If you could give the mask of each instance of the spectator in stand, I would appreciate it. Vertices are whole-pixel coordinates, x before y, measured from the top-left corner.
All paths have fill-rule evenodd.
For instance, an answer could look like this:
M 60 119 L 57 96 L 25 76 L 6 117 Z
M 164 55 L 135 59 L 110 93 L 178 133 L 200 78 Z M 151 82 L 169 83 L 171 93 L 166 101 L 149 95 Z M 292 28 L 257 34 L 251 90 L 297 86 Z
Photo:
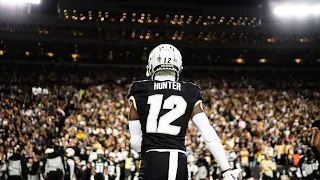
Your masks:
M 208 180 L 209 176 L 209 165 L 206 159 L 205 159 L 203 154 L 200 154 L 199 158 L 197 162 L 198 169 L 197 176 L 196 174 L 197 179 L 202 180 Z
M 261 161 L 260 167 L 262 175 L 262 179 L 265 180 L 273 180 L 274 176 L 274 172 L 277 170 L 277 166 L 275 162 L 270 159 L 270 155 L 268 154 L 266 154 L 265 157 L 265 159 Z
M 39 157 L 35 156 L 36 157 L 31 157 L 28 159 L 27 166 L 27 171 L 28 175 L 27 180 L 40 180 L 40 161 Z
M 301 159 L 303 156 L 301 155 L 302 151 L 302 150 L 299 149 L 293 156 L 293 167 L 299 167 L 299 163 Z
M 43 66 L 35 65 L 2 65 L 0 75 L 0 155 L 3 165 L 0 174 L 4 175 L 7 170 L 8 158 L 12 153 L 14 148 L 19 144 L 21 151 L 21 156 L 27 161 L 29 157 L 40 157 L 40 171 L 45 172 L 45 150 L 49 147 L 53 147 L 64 155 L 67 148 L 72 148 L 75 152 L 75 159 L 79 157 L 78 167 L 90 178 L 91 161 L 96 157 L 96 149 L 102 149 L 105 153 L 105 157 L 109 158 L 108 154 L 114 154 L 113 161 L 119 169 L 119 176 L 125 179 L 125 160 L 128 156 L 130 149 L 127 122 L 128 107 L 125 98 L 131 78 L 141 73 L 136 70 L 118 71 L 92 66 L 90 71 L 80 66 L 72 70 L 68 67 Z M 224 73 L 216 71 L 214 76 L 204 74 L 200 77 L 195 77 L 197 73 L 191 72 L 193 82 L 201 85 L 205 110 L 209 117 L 211 123 L 221 138 L 223 144 L 229 154 L 229 160 L 233 162 L 234 166 L 249 166 L 253 176 L 258 180 L 259 170 L 256 166 L 265 159 L 265 153 L 273 154 L 277 165 L 283 165 L 287 169 L 294 156 L 292 151 L 301 149 L 301 156 L 307 155 L 307 147 L 311 141 L 312 132 L 308 131 L 315 120 L 320 117 L 320 104 L 319 81 L 317 74 L 308 76 L 307 81 L 301 74 L 292 72 L 280 73 L 268 72 L 268 76 L 261 76 L 257 73 L 249 75 L 235 73 Z M 204 159 L 209 165 L 209 172 L 213 177 L 218 178 L 221 171 L 217 168 L 214 158 L 206 156 L 207 150 L 203 141 L 195 129 L 194 124 L 190 123 L 186 136 L 187 155 L 194 157 L 194 162 L 198 162 L 200 153 L 204 155 Z M 138 173 L 139 168 L 131 166 L 135 173 Z M 37 93 L 33 93 L 33 87 L 37 87 Z M 134 154 L 134 163 L 139 159 Z M 189 77 L 181 77 L 187 81 Z M 40 94 L 38 86 L 42 89 Z M 192 167 L 196 169 L 200 167 Z

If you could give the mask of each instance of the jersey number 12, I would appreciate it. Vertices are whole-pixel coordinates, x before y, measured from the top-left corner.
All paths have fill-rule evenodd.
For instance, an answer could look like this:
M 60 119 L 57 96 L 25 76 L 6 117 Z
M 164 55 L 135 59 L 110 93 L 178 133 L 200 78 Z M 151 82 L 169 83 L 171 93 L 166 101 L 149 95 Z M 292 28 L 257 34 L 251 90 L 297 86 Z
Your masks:
M 172 135 L 178 135 L 180 131 L 181 127 L 173 125 L 171 125 L 171 123 L 180 117 L 185 113 L 187 107 L 187 103 L 182 96 L 172 95 L 163 101 L 163 107 L 161 108 L 161 106 L 163 99 L 163 95 L 161 94 L 156 94 L 148 97 L 148 103 L 150 106 L 149 113 L 147 118 L 146 131 L 148 133 L 160 133 Z M 159 118 L 159 123 L 157 123 L 157 120 L 161 109 L 166 109 L 171 109 L 172 110 L 163 115 Z

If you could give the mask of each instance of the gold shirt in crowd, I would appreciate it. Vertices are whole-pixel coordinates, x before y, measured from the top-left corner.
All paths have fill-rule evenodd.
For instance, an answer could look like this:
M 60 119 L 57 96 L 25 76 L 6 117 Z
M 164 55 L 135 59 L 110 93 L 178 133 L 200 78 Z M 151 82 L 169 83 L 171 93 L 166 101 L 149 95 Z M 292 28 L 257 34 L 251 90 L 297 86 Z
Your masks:
M 269 177 L 273 177 L 273 170 L 274 172 L 277 168 L 276 163 L 269 159 L 269 160 L 264 159 L 261 163 L 260 166 L 261 172 L 265 175 Z

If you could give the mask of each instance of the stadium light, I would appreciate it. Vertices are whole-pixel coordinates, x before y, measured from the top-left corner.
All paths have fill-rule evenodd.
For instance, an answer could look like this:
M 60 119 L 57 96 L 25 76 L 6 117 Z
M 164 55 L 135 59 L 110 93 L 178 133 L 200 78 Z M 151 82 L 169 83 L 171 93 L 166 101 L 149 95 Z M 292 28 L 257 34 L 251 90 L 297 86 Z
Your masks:
M 236 59 L 236 62 L 239 64 L 243 64 L 244 62 L 245 61 L 241 58 L 237 58 L 239 59 Z
M 79 59 L 79 54 L 73 53 L 75 54 L 71 54 L 71 56 L 74 62 L 77 62 L 78 57 Z
M 267 60 L 263 58 L 259 60 L 260 61 L 258 62 L 263 64 L 267 62 Z
M 49 57 L 54 57 L 54 54 L 52 52 L 48 52 L 47 55 Z
M 298 64 L 300 64 L 302 61 L 302 59 L 298 58 L 294 60 L 296 61 L 295 62 Z
M 302 18 L 308 16 L 316 16 L 320 15 L 320 5 L 302 5 L 296 4 L 298 5 L 289 4 L 285 4 L 287 5 L 281 5 L 274 7 L 273 12 L 276 16 L 281 17 L 293 17 Z
M 41 2 L 41 0 L 0 0 L 0 3 L 12 5 L 16 5 L 27 4 L 40 4 Z

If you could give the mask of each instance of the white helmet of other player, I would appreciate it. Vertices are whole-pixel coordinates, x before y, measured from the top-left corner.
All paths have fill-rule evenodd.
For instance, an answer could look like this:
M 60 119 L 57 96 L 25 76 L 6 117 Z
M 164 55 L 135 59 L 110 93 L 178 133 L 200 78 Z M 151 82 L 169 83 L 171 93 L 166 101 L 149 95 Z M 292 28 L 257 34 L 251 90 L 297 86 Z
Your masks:
M 102 155 L 104 154 L 104 151 L 101 149 L 98 149 L 97 152 L 98 156 L 99 154 Z
M 174 72 L 176 80 L 178 80 L 181 72 L 183 68 L 182 63 L 182 57 L 179 50 L 175 47 L 173 45 L 167 44 L 160 44 L 160 45 L 154 48 L 149 55 L 148 64 L 146 67 L 147 71 L 146 72 L 146 76 L 149 77 L 151 76 L 152 81 L 153 80 L 156 73 L 161 71 L 170 73 Z
M 73 157 L 75 155 L 75 151 L 71 148 L 67 148 L 66 151 L 66 156 L 69 157 Z

